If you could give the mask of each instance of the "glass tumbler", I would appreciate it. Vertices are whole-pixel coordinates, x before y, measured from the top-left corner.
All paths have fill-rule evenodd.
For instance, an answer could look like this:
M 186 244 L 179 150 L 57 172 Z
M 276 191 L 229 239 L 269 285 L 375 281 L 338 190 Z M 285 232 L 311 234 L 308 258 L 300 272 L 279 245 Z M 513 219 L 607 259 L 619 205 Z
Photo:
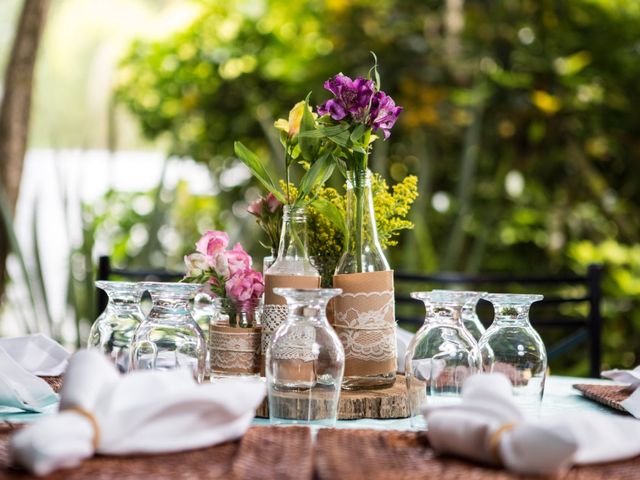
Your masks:
M 537 414 L 542 400 L 546 376 L 547 364 L 546 349 L 539 335 L 532 327 L 529 320 L 529 311 L 532 304 L 543 299 L 543 295 L 513 294 L 489 294 L 484 297 L 494 305 L 494 321 L 479 341 L 484 372 L 497 372 L 505 374 L 512 383 L 514 399 L 526 412 Z
M 206 372 L 206 362 L 207 348 L 204 334 L 191 315 L 189 308 L 189 300 L 202 288 L 199 284 L 144 282 L 141 287 L 150 293 L 152 300 L 152 309 L 135 332 L 132 344 L 131 369 L 152 369 L 165 370 L 179 368 L 186 368 L 190 370 L 197 381 L 202 382 Z
M 426 426 L 424 419 L 420 412 L 425 403 L 439 405 L 459 402 L 462 385 L 466 378 L 481 371 L 481 362 L 477 343 L 464 326 L 462 318 L 463 307 L 470 302 L 478 301 L 480 294 L 476 292 L 452 291 L 433 291 L 431 292 L 412 292 L 410 296 L 424 302 L 426 310 L 425 321 L 408 345 L 405 357 L 405 372 L 412 428 L 422 428 Z
M 326 314 L 327 303 L 333 297 L 341 293 L 341 289 L 309 289 L 275 288 L 274 293 L 285 297 L 288 305 L 288 314 L 284 323 L 277 329 L 267 352 L 266 371 L 269 394 L 269 408 L 271 423 L 301 423 L 318 424 L 332 426 L 336 421 L 345 361 L 344 349 L 338 337 L 328 322 Z
M 143 320 L 144 316 L 141 311 L 139 303 L 142 291 L 139 284 L 129 282 L 107 281 L 97 281 L 96 286 L 106 292 L 108 296 L 108 302 L 106 308 L 95 321 L 91 328 L 86 348 L 99 350 L 111 359 L 121 373 L 127 372 L 129 368 L 131 342 L 135 331 Z

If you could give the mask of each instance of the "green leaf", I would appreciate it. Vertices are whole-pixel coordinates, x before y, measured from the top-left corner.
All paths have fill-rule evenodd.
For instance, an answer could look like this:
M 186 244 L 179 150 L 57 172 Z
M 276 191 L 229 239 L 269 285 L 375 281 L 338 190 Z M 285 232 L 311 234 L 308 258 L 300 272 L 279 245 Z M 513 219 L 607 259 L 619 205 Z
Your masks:
M 371 78 L 371 73 L 373 72 L 375 80 L 375 82 L 376 90 L 380 90 L 380 78 L 379 73 L 377 68 L 378 66 L 378 62 L 377 55 L 372 51 L 370 51 L 371 55 L 372 55 L 374 60 L 374 64 L 370 70 L 368 76 L 370 80 Z
M 342 233 L 346 242 L 347 232 L 346 223 L 344 215 L 335 205 L 326 199 L 322 198 L 316 198 L 310 205 L 335 225 L 338 230 Z
M 350 136 L 350 140 L 354 143 L 363 143 L 359 141 L 363 135 L 365 131 L 365 127 L 363 124 L 359 124 L 353 131 Z
M 307 137 L 314 138 L 319 138 L 330 137 L 345 132 L 349 129 L 349 125 L 343 124 L 333 126 L 318 128 L 312 131 L 300 132 L 298 135 L 298 139 Z
M 309 170 L 305 173 L 300 182 L 298 199 L 296 200 L 303 202 L 306 196 L 310 194 L 315 188 L 324 184 L 333 172 L 335 165 L 332 161 L 330 151 L 327 151 L 317 160 L 313 164 Z
M 315 121 L 309 107 L 309 102 L 310 92 L 306 98 L 300 128 L 299 137 L 298 139 L 302 157 L 311 162 L 314 160 L 320 146 L 320 140 L 316 137 L 301 136 L 300 134 L 305 132 L 316 131 L 316 126 Z
M 271 178 L 269 174 L 256 155 L 240 142 L 236 141 L 234 144 L 234 150 L 239 159 L 248 167 L 254 177 L 270 192 L 282 203 L 287 203 L 284 197 Z

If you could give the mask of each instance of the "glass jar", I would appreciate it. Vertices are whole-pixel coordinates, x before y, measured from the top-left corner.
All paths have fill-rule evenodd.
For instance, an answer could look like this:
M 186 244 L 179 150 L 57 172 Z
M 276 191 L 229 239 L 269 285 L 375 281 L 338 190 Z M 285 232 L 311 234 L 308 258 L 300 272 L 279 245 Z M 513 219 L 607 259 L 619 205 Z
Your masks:
M 283 215 L 281 233 L 277 258 L 267 271 L 264 278 L 265 286 L 264 303 L 261 316 L 262 338 L 261 346 L 263 359 L 262 372 L 264 372 L 264 361 L 272 336 L 277 329 L 286 319 L 288 310 L 285 299 L 274 293 L 274 288 L 318 288 L 320 284 L 320 277 L 317 271 L 310 262 L 307 247 L 307 234 L 305 208 L 287 205 L 283 206 Z
M 529 313 L 532 304 L 543 299 L 543 295 L 515 294 L 489 294 L 484 297 L 494 305 L 494 321 L 481 338 L 479 343 L 484 372 L 498 372 L 506 375 L 512 383 L 514 399 L 527 413 L 537 414 L 543 397 L 547 368 L 547 356 L 546 349 L 539 335 L 530 324 Z
M 152 300 L 152 309 L 134 333 L 132 345 L 131 367 L 136 370 L 145 369 L 165 370 L 179 368 L 189 368 L 198 382 L 202 382 L 206 373 L 206 341 L 202 331 L 191 315 L 189 308 L 189 301 L 203 287 L 197 284 L 177 283 L 144 282 L 141 287 L 150 293 Z
M 420 411 L 425 402 L 437 405 L 459 402 L 463 382 L 471 375 L 481 372 L 481 361 L 477 343 L 464 326 L 462 319 L 462 310 L 465 305 L 480 298 L 480 294 L 475 292 L 438 291 L 436 292 L 412 292 L 410 296 L 424 302 L 426 310 L 425 321 L 408 345 L 405 360 L 405 376 L 407 387 L 412 428 L 420 428 L 426 426 Z
M 98 281 L 94 284 L 108 294 L 108 302 L 106 308 L 99 316 L 91 327 L 87 344 L 88 349 L 97 349 L 111 359 L 119 371 L 123 373 L 129 371 L 130 351 L 131 343 L 134 333 L 144 318 L 139 304 L 142 291 L 139 284 L 129 282 L 107 281 Z
M 258 321 L 260 313 L 261 304 L 259 300 L 240 302 L 235 302 L 227 298 L 215 298 L 211 299 L 212 307 L 212 313 L 209 334 L 210 371 L 212 379 L 234 377 L 259 376 L 260 372 L 261 348 L 261 328 Z
M 327 303 L 331 298 L 340 293 L 340 289 L 310 289 L 276 288 L 273 293 L 285 297 L 289 308 L 286 320 L 275 332 L 266 356 L 266 371 L 269 394 L 269 410 L 271 423 L 315 423 L 330 426 L 335 424 L 344 369 L 344 351 L 341 343 L 336 334 L 327 321 L 326 312 Z
M 343 388 L 348 390 L 384 388 L 394 385 L 397 368 L 394 290 L 393 275 L 379 242 L 371 189 L 371 173 L 367 171 L 347 171 L 346 221 L 347 227 L 347 247 L 338 264 L 332 284 L 344 292 L 333 301 L 333 325 L 343 343 L 346 358 Z

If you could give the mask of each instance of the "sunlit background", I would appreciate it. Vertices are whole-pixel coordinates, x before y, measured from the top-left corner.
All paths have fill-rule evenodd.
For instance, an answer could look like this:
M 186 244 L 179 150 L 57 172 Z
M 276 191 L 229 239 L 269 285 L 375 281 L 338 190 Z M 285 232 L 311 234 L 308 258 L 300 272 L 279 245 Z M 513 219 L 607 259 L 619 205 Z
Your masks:
M 29 146 L 14 224 L 27 268 L 22 269 L 15 253 L 9 260 L 10 279 L 0 321 L 0 334 L 14 334 L 38 327 L 71 344 L 82 339 L 96 314 L 92 281 L 97 255 L 109 254 L 117 266 L 181 269 L 181 259 L 204 228 L 224 228 L 251 250 L 257 261 L 268 253 L 259 245 L 260 233 L 245 207 L 262 192 L 233 155 L 232 141 L 240 139 L 269 159 L 274 173 L 281 174 L 280 152 L 272 121 L 286 115 L 291 105 L 311 91 L 314 104 L 326 99 L 321 83 L 339 70 L 351 75 L 366 74 L 371 62 L 370 50 L 378 53 L 383 88 L 405 108 L 389 141 L 376 143 L 372 165 L 393 184 L 409 174 L 418 174 L 420 194 L 411 215 L 415 226 L 388 255 L 396 270 L 535 273 L 584 272 L 590 262 L 606 264 L 604 345 L 605 366 L 632 367 L 640 354 L 640 208 L 640 187 L 635 170 L 640 164 L 640 3 L 634 0 L 516 1 L 426 0 L 415 2 L 396 0 L 207 0 L 53 0 L 37 63 Z M 4 68 L 23 1 L 0 1 L 0 67 Z

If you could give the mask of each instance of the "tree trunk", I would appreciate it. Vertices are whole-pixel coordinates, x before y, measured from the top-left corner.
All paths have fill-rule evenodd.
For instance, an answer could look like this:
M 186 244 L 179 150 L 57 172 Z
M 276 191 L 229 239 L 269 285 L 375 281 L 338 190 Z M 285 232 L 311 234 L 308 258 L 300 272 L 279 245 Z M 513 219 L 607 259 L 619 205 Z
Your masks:
M 14 214 L 19 192 L 28 135 L 34 67 L 50 0 L 25 0 L 21 14 L 5 75 L 4 92 L 0 109 L 0 175 L 1 191 L 9 209 Z M 7 234 L 4 227 L 4 223 L 0 221 L 0 298 L 4 292 L 6 268 L 6 259 L 10 249 Z

